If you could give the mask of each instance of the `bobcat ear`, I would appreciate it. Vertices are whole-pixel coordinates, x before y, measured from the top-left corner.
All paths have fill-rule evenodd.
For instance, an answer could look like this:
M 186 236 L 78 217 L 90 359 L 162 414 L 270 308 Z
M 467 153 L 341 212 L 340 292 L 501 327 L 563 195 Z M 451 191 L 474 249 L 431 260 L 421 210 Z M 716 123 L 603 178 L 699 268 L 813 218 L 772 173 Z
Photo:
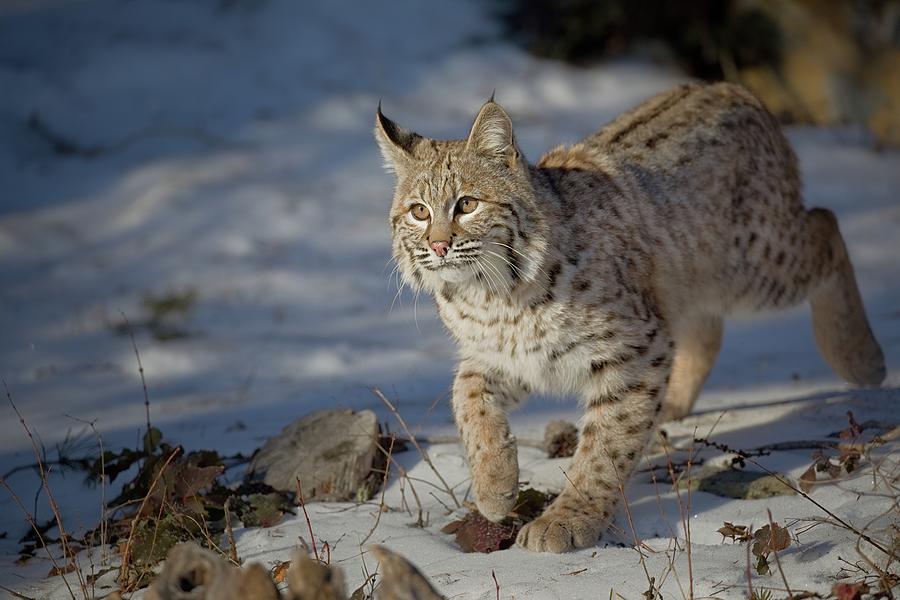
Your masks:
M 476 153 L 505 159 L 511 167 L 519 158 L 520 154 L 515 141 L 511 119 L 501 106 L 494 101 L 493 96 L 483 105 L 472 126 L 467 142 L 466 148 Z
M 386 168 L 395 172 L 401 171 L 414 160 L 413 152 L 416 146 L 423 138 L 417 134 L 401 127 L 386 117 L 381 110 L 381 103 L 379 102 L 376 114 L 375 125 L 375 136 L 384 159 Z

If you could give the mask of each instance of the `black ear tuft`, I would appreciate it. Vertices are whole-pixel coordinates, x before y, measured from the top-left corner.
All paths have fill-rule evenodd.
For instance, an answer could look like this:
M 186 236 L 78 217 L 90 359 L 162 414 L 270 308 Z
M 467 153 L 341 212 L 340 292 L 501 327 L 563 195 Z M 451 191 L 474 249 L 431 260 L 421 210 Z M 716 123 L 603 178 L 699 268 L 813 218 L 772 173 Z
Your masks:
M 415 148 L 422 139 L 419 135 L 398 125 L 384 115 L 381 108 L 380 100 L 376 112 L 376 119 L 375 134 L 385 160 L 388 167 L 396 171 L 414 158 Z

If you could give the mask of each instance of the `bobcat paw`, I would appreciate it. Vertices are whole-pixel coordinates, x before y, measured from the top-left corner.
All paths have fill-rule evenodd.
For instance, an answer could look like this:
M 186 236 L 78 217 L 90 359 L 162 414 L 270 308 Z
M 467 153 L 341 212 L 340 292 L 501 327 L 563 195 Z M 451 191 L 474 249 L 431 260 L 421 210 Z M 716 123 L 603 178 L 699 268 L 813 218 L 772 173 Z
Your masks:
M 476 505 L 480 513 L 490 521 L 498 522 L 505 518 L 514 507 L 518 494 L 518 479 L 519 473 L 515 440 L 511 438 L 507 444 L 490 454 L 484 453 L 474 465 L 472 471 Z
M 576 516 L 568 516 L 547 512 L 523 527 L 517 537 L 517 544 L 525 549 L 537 552 L 561 553 L 576 548 L 582 548 L 596 545 L 601 532 L 601 522 L 586 517 Z

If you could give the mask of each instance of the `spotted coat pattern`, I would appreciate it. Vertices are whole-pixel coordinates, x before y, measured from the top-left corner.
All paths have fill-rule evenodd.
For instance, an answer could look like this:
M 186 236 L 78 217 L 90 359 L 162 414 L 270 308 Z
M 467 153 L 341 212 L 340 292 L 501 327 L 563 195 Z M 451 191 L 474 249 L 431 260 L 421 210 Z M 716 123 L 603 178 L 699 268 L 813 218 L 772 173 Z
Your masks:
M 724 315 L 785 307 L 809 299 L 818 346 L 829 364 L 848 381 L 875 386 L 884 378 L 884 359 L 870 329 L 837 222 L 828 210 L 803 208 L 796 158 L 775 119 L 744 89 L 728 84 L 682 86 L 650 99 L 574 146 L 555 148 L 533 165 L 519 151 L 508 114 L 492 100 L 484 105 L 465 140 L 434 141 L 402 128 L 377 111 L 376 138 L 397 181 L 390 217 L 394 257 L 405 282 L 433 295 L 441 319 L 458 346 L 460 359 L 453 388 L 453 410 L 469 460 L 478 509 L 490 520 L 504 519 L 512 507 L 519 483 L 516 445 L 506 414 L 533 392 L 580 396 L 584 409 L 580 441 L 567 475 L 568 486 L 543 515 L 522 529 L 517 542 L 530 550 L 558 552 L 596 544 L 657 422 L 688 414 L 719 350 Z M 470 214 L 459 211 L 459 198 L 475 199 L 478 205 Z M 450 242 L 445 257 L 431 250 L 434 241 Z M 413 217 L 415 205 L 427 207 L 426 220 Z

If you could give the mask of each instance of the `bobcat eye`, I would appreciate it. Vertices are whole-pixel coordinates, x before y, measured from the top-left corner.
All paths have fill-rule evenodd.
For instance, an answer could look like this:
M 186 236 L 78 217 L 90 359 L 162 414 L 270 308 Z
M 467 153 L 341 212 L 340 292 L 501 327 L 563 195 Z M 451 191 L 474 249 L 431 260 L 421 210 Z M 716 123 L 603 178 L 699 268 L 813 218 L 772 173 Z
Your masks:
M 410 212 L 415 219 L 421 221 L 427 220 L 430 216 L 428 208 L 424 204 L 418 203 L 410 207 Z
M 466 196 L 459 199 L 457 203 L 456 208 L 457 212 L 466 214 L 471 213 L 477 208 L 478 204 L 478 200 L 472 197 Z

